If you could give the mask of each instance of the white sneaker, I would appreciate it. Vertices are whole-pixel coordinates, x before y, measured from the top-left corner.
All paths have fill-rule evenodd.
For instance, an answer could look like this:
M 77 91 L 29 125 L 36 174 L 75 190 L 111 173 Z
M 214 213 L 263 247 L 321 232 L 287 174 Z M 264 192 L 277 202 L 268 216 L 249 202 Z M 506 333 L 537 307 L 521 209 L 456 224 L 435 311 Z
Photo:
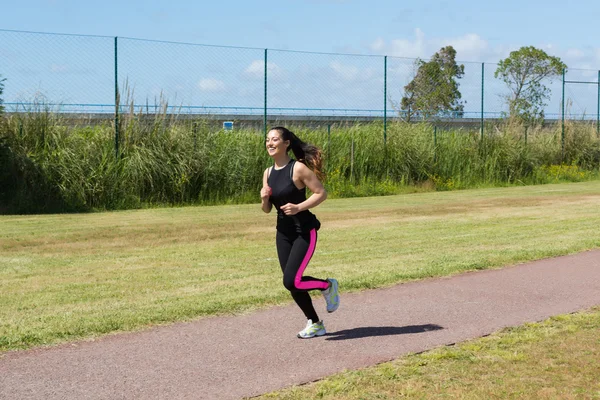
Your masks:
M 317 336 L 322 336 L 326 334 L 326 331 L 322 320 L 314 323 L 309 319 L 306 326 L 303 330 L 298 333 L 297 337 L 304 339 L 311 338 Z
M 328 279 L 327 280 L 330 284 L 329 288 L 323 291 L 322 293 L 325 299 L 327 306 L 327 312 L 331 313 L 337 310 L 339 306 L 340 301 L 338 287 L 338 283 L 336 279 Z

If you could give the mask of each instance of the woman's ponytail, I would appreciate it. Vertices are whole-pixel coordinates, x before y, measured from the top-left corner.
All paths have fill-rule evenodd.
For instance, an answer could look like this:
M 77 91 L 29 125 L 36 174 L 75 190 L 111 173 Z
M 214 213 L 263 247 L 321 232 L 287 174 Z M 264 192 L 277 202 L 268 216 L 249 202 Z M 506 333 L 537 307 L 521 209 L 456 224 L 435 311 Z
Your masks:
M 271 129 L 279 132 L 284 141 L 290 140 L 290 144 L 287 150 L 291 150 L 293 153 L 297 161 L 304 163 L 307 167 L 313 171 L 320 181 L 324 181 L 325 177 L 323 169 L 323 163 L 322 152 L 318 147 L 304 142 L 300 139 L 291 131 L 284 127 L 276 127 Z

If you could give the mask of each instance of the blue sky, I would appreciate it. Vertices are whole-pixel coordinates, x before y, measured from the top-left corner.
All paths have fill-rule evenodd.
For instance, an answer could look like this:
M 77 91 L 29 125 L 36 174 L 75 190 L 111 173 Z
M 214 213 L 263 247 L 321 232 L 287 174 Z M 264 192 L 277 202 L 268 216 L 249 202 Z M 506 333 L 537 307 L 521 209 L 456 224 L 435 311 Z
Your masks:
M 444 44 L 454 44 L 462 61 L 494 61 L 525 44 L 540 47 L 567 60 L 574 67 L 600 68 L 600 22 L 600 1 L 580 0 L 575 3 L 554 0 L 456 1 L 437 1 L 427 0 L 408 2 L 385 0 L 362 1 L 357 0 L 201 1 L 102 1 L 58 0 L 28 1 L 7 1 L 2 7 L 1 27 L 5 29 L 130 37 L 206 44 L 330 52 L 348 52 L 366 54 L 383 54 L 408 57 L 427 57 Z
M 416 58 L 427 58 L 445 45 L 455 46 L 458 61 L 496 63 L 521 46 L 533 45 L 562 58 L 570 68 L 600 70 L 600 23 L 600 1 L 579 0 L 576 8 L 563 1 L 507 0 L 500 2 L 423 0 L 419 2 L 338 0 L 220 1 L 113 1 L 91 2 L 67 0 L 23 1 L 6 2 L 2 7 L 0 29 L 134 38 L 213 45 Z M 259 113 L 263 100 L 262 72 L 264 68 L 262 52 L 187 47 L 122 40 L 119 48 L 120 78 L 125 76 L 141 102 L 164 95 L 171 103 L 187 105 L 256 107 Z M 113 45 L 109 39 L 11 35 L 0 31 L 0 73 L 6 78 L 5 101 L 20 101 L 33 93 L 41 93 L 60 103 L 79 103 L 110 104 L 113 94 Z M 307 55 L 269 51 L 269 107 L 382 109 L 384 102 L 382 98 L 382 59 Z M 409 82 L 414 71 L 411 62 L 397 59 L 388 64 L 389 109 L 402 97 L 401 88 Z M 461 88 L 469 112 L 478 113 L 481 107 L 481 64 L 469 64 Z M 486 68 L 486 111 L 501 112 L 503 89 L 499 82 L 493 80 L 493 65 Z M 581 113 L 596 109 L 597 89 L 591 86 L 566 88 Z M 560 91 L 555 82 L 548 110 L 558 112 L 557 95 Z M 573 79 L 597 80 L 595 72 L 573 74 Z

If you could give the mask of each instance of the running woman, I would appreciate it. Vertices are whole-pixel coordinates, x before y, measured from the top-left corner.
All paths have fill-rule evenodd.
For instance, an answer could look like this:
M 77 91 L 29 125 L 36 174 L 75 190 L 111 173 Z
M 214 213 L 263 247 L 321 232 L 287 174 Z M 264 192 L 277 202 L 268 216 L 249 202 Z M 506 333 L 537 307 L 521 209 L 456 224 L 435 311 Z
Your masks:
M 319 178 L 323 178 L 322 165 L 322 155 L 320 149 L 302 141 L 291 131 L 283 127 L 275 127 L 269 131 L 266 140 L 266 148 L 275 165 L 266 169 L 263 176 L 263 186 L 261 190 L 262 210 L 268 214 L 274 205 L 277 211 L 277 223 L 276 244 L 279 261 L 283 274 L 283 283 L 307 318 L 306 327 L 296 335 L 303 339 L 325 335 L 326 331 L 323 321 L 318 317 L 308 291 L 313 290 L 320 290 L 324 296 L 328 312 L 334 312 L 339 306 L 338 282 L 334 279 L 323 280 L 303 275 L 315 250 L 320 222 L 309 210 L 326 200 L 327 194 Z M 306 187 L 313 193 L 306 199 Z M 295 161 L 287 154 L 290 150 L 294 153 Z

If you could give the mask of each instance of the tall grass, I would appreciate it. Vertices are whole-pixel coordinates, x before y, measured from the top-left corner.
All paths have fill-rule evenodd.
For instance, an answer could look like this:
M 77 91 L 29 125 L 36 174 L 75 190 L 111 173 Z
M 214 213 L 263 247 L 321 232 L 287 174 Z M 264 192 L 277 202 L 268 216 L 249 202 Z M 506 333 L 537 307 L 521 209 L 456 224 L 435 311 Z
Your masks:
M 257 201 L 263 170 L 271 163 L 265 152 L 263 130 L 239 130 L 226 132 L 212 127 L 207 120 L 194 120 L 168 115 L 166 110 L 150 115 L 132 110 L 121 119 L 119 157 L 115 153 L 113 122 L 75 125 L 59 114 L 40 105 L 24 113 L 1 116 L 0 122 L 0 213 L 66 212 L 99 209 L 124 209 L 167 204 L 201 204 L 244 203 Z M 387 130 L 387 144 L 383 140 L 383 126 L 381 122 L 350 126 L 313 129 L 291 127 L 301 138 L 322 148 L 326 156 L 327 189 L 335 197 L 391 194 L 421 188 L 443 190 L 481 186 L 542 183 L 565 180 L 585 180 L 595 176 L 600 162 L 600 142 L 593 127 L 580 123 L 568 123 L 563 155 L 559 126 L 530 129 L 525 140 L 523 127 L 509 124 L 487 128 L 482 141 L 479 133 L 462 130 L 438 130 L 434 142 L 434 127 L 428 124 L 390 123 Z

